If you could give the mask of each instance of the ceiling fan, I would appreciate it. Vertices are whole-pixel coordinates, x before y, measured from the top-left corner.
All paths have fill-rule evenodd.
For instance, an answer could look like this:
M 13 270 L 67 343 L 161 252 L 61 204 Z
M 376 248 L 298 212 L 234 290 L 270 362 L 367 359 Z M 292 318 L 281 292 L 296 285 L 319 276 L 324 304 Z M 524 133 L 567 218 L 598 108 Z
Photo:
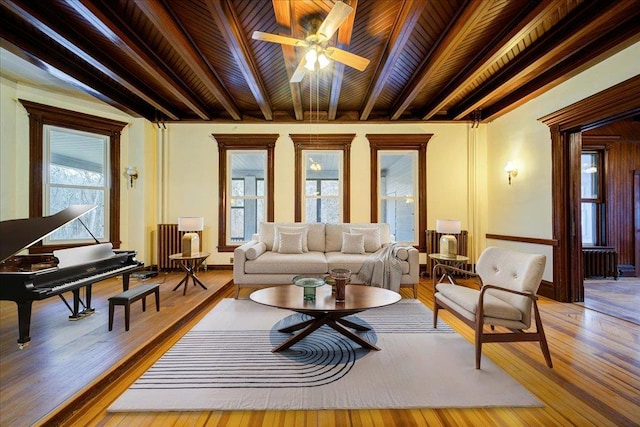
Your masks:
M 324 68 L 333 60 L 362 71 L 369 65 L 369 60 L 333 46 L 328 45 L 329 40 L 342 24 L 349 14 L 353 12 L 353 8 L 345 3 L 338 1 L 326 17 L 318 27 L 316 32 L 307 36 L 304 40 L 291 37 L 256 31 L 252 35 L 252 39 L 307 48 L 305 55 L 301 60 L 291 78 L 291 83 L 297 83 L 301 81 L 307 70 L 311 71 L 315 69 L 316 65 L 320 68 Z

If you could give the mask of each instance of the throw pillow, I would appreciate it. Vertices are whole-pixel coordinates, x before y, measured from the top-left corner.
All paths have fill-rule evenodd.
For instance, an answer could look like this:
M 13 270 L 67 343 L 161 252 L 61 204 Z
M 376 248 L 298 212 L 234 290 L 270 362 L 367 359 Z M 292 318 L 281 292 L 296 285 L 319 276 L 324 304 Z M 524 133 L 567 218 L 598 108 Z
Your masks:
M 247 249 L 245 253 L 246 258 L 249 260 L 253 260 L 255 259 L 259 256 L 266 251 L 266 244 L 262 242 L 259 242 Z
M 365 236 L 362 234 L 352 234 L 344 232 L 342 234 L 342 247 L 341 252 L 348 254 L 364 254 L 365 252 L 364 242 Z
M 282 232 L 279 233 L 280 237 L 278 252 L 285 254 L 303 254 L 303 237 L 304 233 L 288 233 Z
M 364 243 L 365 251 L 370 253 L 375 252 L 381 248 L 380 228 L 351 228 L 350 233 L 364 234 Z
M 273 248 L 274 253 L 279 251 L 280 239 L 280 235 L 282 232 L 289 233 L 303 233 L 303 240 L 302 242 L 303 252 L 308 252 L 308 227 L 304 226 L 276 226 L 275 228 Z

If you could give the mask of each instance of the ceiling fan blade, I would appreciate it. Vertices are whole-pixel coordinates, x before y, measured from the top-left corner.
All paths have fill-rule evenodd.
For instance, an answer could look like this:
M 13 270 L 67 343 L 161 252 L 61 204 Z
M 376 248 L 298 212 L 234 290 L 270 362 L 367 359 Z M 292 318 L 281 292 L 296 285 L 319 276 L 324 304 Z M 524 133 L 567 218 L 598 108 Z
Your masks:
M 316 34 L 320 37 L 326 40 L 330 39 L 344 21 L 353 10 L 353 8 L 345 3 L 338 1 L 321 24 Z
M 306 67 L 305 69 L 306 62 L 306 58 L 303 56 L 299 64 L 293 74 L 290 80 L 290 83 L 297 83 L 301 82 L 306 72 Z
M 329 47 L 325 50 L 325 54 L 329 59 L 334 60 L 349 66 L 356 69 L 360 71 L 364 71 L 369 64 L 370 60 L 335 47 Z
M 258 31 L 254 31 L 252 38 L 256 40 L 264 41 L 282 44 L 296 46 L 300 47 L 304 47 L 308 46 L 307 42 L 303 40 L 297 39 L 290 37 L 284 36 Z

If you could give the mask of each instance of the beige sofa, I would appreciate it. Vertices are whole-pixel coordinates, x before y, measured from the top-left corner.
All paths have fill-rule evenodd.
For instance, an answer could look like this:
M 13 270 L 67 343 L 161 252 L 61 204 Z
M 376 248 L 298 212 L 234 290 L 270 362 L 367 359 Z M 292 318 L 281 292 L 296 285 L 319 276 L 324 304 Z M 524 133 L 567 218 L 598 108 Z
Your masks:
M 396 245 L 390 232 L 389 225 L 385 223 L 343 223 L 339 224 L 319 223 L 270 223 L 260 223 L 258 234 L 254 235 L 251 240 L 235 249 L 234 254 L 233 277 L 237 298 L 241 287 L 260 287 L 285 284 L 291 284 L 293 276 L 304 274 L 319 276 L 328 274 L 330 270 L 338 268 L 348 269 L 352 272 L 351 283 L 364 283 L 358 277 L 358 273 L 365 263 L 367 258 L 383 252 L 388 245 L 392 245 L 387 252 L 393 255 L 395 266 L 401 266 L 400 287 L 412 287 L 414 296 L 417 299 L 417 286 L 419 279 L 419 267 L 418 250 L 410 246 Z

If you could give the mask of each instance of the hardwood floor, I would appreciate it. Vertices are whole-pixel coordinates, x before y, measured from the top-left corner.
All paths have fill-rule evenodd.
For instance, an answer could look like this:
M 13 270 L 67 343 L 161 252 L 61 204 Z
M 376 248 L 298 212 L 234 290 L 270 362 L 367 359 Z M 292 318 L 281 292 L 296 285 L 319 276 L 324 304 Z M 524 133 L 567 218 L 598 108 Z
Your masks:
M 577 303 L 589 309 L 594 310 L 620 318 L 634 323 L 640 326 L 640 278 L 634 277 L 622 277 L 617 280 L 609 279 L 589 279 L 584 281 L 584 302 Z
M 486 344 L 482 352 L 500 366 L 545 403 L 544 408 L 509 408 L 301 411 L 225 411 L 110 414 L 105 411 L 111 403 L 120 394 L 214 305 L 222 298 L 233 296 L 231 287 L 224 287 L 217 294 L 190 288 L 187 297 L 207 293 L 210 300 L 200 314 L 179 325 L 175 332 L 143 357 L 137 357 L 126 370 L 110 379 L 109 386 L 96 393 L 83 406 L 73 406 L 75 412 L 63 425 L 134 426 L 162 425 L 169 426 L 258 426 L 262 425 L 359 426 L 379 425 L 390 426 L 435 425 L 561 425 L 628 426 L 640 424 L 640 326 L 573 304 L 564 304 L 541 298 L 540 308 L 554 364 L 554 369 L 547 368 L 538 345 L 533 343 Z M 46 338 L 33 331 L 33 340 L 42 344 L 29 350 L 40 347 L 38 360 L 47 362 L 45 367 L 35 363 L 28 367 L 28 375 L 5 374 L 5 370 L 13 370 L 11 363 L 5 361 L 3 347 L 1 388 L 2 394 L 17 386 L 19 391 L 11 390 L 13 398 L 5 400 L 13 414 L 28 410 L 18 396 L 44 396 L 43 388 L 49 388 L 49 382 L 35 380 L 49 375 L 48 370 L 64 370 L 68 376 L 73 373 L 74 367 L 63 367 L 59 354 L 49 354 L 48 349 L 58 345 L 62 337 Z M 118 338 L 108 336 L 106 317 L 96 332 L 95 342 L 106 340 L 113 352 L 120 352 L 119 346 L 125 344 L 127 338 L 144 342 L 149 341 L 146 331 L 160 316 L 143 326 L 146 317 L 154 316 L 155 310 L 144 313 L 134 310 L 131 331 L 125 334 L 121 316 L 114 326 L 122 330 Z M 173 317 L 175 322 L 188 301 L 175 297 L 176 292 L 166 292 L 178 279 L 178 275 L 163 284 L 161 294 L 172 301 L 161 301 L 161 318 Z M 474 333 L 446 311 L 440 316 L 470 341 Z M 432 288 L 429 279 L 422 279 L 419 288 L 420 298 L 427 306 L 432 307 Z M 6 343 L 5 313 L 2 309 L 2 345 Z M 25 425 L 31 422 L 18 422 L 13 418 L 2 425 Z M 218 272 L 207 272 L 205 283 L 210 284 L 209 274 L 215 277 Z M 46 303 L 33 304 L 38 313 Z M 68 339 L 71 346 L 76 345 L 77 336 Z M 410 292 L 402 290 L 403 297 L 410 297 Z M 2 418 L 8 408 L 3 403 Z M 5 384 L 5 377 L 11 380 L 11 385 Z M 117 290 L 118 283 L 113 283 L 112 290 Z M 94 371 L 105 369 L 95 366 Z M 240 297 L 249 295 L 247 290 Z M 65 354 L 73 354 L 69 348 Z
M 154 296 L 147 297 L 147 311 L 142 313 L 142 300 L 131 304 L 131 331 L 125 332 L 123 307 L 115 307 L 113 331 L 108 332 L 108 298 L 123 291 L 120 277 L 93 284 L 92 304 L 96 310 L 94 314 L 76 321 L 68 321 L 68 309 L 58 297 L 34 302 L 31 325 L 31 342 L 25 349 L 19 350 L 16 341 L 18 336 L 16 304 L 10 301 L 0 301 L 0 426 L 24 426 L 65 415 L 65 405 L 70 401 L 87 399 L 93 391 L 85 391 L 86 386 L 109 382 L 118 377 L 126 366 L 121 366 L 127 359 L 144 358 L 150 347 L 156 340 L 164 341 L 201 306 L 214 297 L 219 290 L 231 280 L 231 270 L 210 270 L 197 275 L 207 284 L 208 290 L 190 285 L 185 297 L 181 288 L 173 293 L 173 288 L 185 274 L 179 272 L 164 274 L 144 281 L 148 283 L 160 283 L 160 311 L 156 313 Z M 131 288 L 140 283 L 132 279 Z

